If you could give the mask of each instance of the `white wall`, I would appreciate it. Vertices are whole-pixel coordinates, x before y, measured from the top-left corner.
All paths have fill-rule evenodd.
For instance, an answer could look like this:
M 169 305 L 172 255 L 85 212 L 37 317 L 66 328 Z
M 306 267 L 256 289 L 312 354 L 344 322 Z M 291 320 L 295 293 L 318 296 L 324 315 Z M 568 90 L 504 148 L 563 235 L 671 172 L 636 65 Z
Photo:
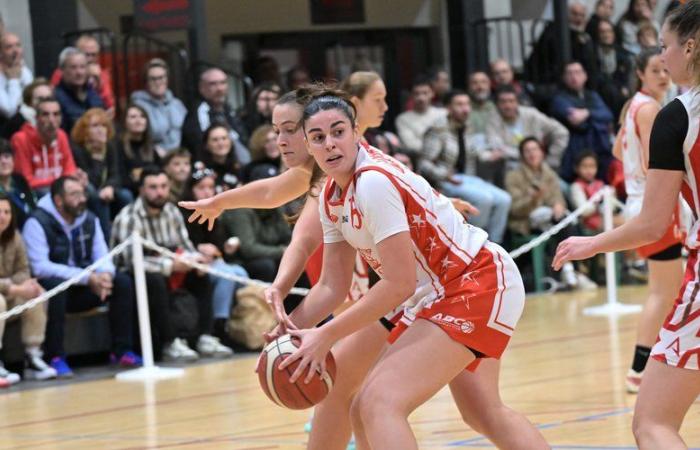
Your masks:
M 25 64 L 34 72 L 34 61 L 32 31 L 29 9 L 29 0 L 0 0 L 0 13 L 2 16 L 6 30 L 13 32 L 19 36 L 22 42 L 24 52 Z

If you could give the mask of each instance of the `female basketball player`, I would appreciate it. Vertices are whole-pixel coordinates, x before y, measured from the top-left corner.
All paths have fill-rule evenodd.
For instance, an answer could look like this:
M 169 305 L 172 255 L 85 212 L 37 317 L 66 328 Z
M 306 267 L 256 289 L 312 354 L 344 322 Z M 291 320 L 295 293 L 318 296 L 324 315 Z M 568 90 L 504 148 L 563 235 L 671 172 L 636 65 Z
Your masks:
M 637 248 L 655 241 L 663 236 L 671 222 L 680 191 L 693 210 L 694 216 L 686 243 L 690 250 L 684 280 L 674 305 L 666 319 L 651 353 L 652 358 L 645 369 L 635 409 L 633 429 L 637 442 L 642 449 L 683 449 L 687 447 L 678 433 L 686 412 L 700 393 L 700 302 L 696 301 L 698 278 L 698 248 L 700 244 L 700 207 L 697 174 L 700 169 L 700 162 L 697 158 L 700 116 L 700 1 L 690 0 L 670 13 L 662 27 L 663 58 L 672 80 L 677 84 L 692 87 L 689 91 L 675 99 L 660 111 L 652 128 L 649 147 L 649 167 L 641 213 L 620 227 L 593 237 L 573 237 L 560 244 L 553 265 L 556 270 L 566 261 L 585 259 L 599 253 Z
M 642 204 L 648 168 L 649 154 L 649 141 L 653 122 L 661 107 L 661 102 L 665 97 L 670 84 L 668 73 L 663 63 L 660 49 L 652 48 L 642 51 L 636 58 L 637 75 L 640 89 L 625 106 L 621 118 L 622 127 L 617 137 L 614 149 L 615 156 L 623 162 L 627 197 L 624 213 L 627 220 L 639 214 Z M 661 240 L 637 249 L 638 253 L 648 260 L 649 274 L 649 295 L 638 324 L 636 344 L 632 366 L 626 377 L 626 384 L 628 392 L 634 393 L 638 392 L 643 372 L 656 337 L 682 283 L 683 263 L 681 257 L 681 236 L 678 209 L 670 226 Z
M 300 349 L 285 361 L 281 368 L 298 359 L 302 361 L 292 377 L 292 382 L 308 368 L 307 382 L 324 363 L 325 356 L 335 342 L 376 325 L 377 319 L 402 317 L 391 337 L 396 341 L 376 364 L 354 402 L 353 426 L 359 447 L 365 448 L 417 448 L 407 420 L 411 411 L 427 400 L 479 358 L 488 357 L 500 358 L 524 306 L 524 292 L 517 268 L 506 252 L 488 241 L 484 231 L 467 224 L 444 196 L 437 194 L 425 180 L 371 147 L 361 144 L 350 101 L 335 95 L 326 95 L 314 99 L 304 109 L 303 126 L 309 149 L 317 163 L 329 177 L 322 193 L 320 213 L 324 231 L 324 262 L 321 280 L 293 314 L 293 323 L 314 324 L 322 312 L 338 303 L 338 293 L 348 289 L 356 249 L 382 278 L 369 290 L 364 299 L 330 322 L 316 329 L 289 331 L 303 340 Z

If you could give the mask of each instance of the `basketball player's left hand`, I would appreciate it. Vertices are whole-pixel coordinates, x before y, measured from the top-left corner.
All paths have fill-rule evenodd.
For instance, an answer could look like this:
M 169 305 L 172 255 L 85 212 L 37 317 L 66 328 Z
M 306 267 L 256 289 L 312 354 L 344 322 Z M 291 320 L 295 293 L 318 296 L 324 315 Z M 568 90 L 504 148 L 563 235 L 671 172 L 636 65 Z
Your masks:
M 558 245 L 556 253 L 552 263 L 553 268 L 558 271 L 567 262 L 571 261 L 588 259 L 596 254 L 592 244 L 596 236 L 589 237 L 579 236 L 574 237 L 571 237 L 563 241 Z
M 301 330 L 288 330 L 289 335 L 297 337 L 301 340 L 301 344 L 297 351 L 288 357 L 280 364 L 279 369 L 282 370 L 296 360 L 301 361 L 289 380 L 293 383 L 301 377 L 308 368 L 307 374 L 304 380 L 306 385 L 312 380 L 314 375 L 319 376 L 326 371 L 326 357 L 333 344 L 332 340 L 328 338 L 328 335 L 323 327 Z

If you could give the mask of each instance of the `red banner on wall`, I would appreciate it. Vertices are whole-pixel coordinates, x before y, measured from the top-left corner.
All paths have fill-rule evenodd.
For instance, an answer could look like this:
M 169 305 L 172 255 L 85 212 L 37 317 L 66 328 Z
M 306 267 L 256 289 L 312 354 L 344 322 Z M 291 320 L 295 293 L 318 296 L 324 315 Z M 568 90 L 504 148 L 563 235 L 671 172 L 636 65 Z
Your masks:
M 134 0 L 134 19 L 137 27 L 148 31 L 159 31 L 187 29 L 191 23 L 190 19 L 191 15 L 191 0 Z

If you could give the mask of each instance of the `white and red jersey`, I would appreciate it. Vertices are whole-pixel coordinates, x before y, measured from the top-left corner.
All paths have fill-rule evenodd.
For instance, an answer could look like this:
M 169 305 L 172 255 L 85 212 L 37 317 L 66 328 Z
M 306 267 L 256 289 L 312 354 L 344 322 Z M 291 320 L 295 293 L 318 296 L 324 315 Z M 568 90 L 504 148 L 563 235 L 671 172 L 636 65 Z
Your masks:
M 377 245 L 383 240 L 397 233 L 408 231 L 412 240 L 415 259 L 417 286 L 414 295 L 387 317 L 399 315 L 402 311 L 408 320 L 412 320 L 417 312 L 443 299 L 459 296 L 470 276 L 467 269 L 487 241 L 487 232 L 466 223 L 465 219 L 452 205 L 450 200 L 433 189 L 426 180 L 412 172 L 400 163 L 378 150 L 367 145 L 360 145 L 353 180 L 342 192 L 332 179 L 328 178 L 321 195 L 320 212 L 324 233 L 324 243 L 328 244 L 345 241 L 354 247 L 379 276 L 383 276 Z
M 681 186 L 681 194 L 693 213 L 686 242 L 686 246 L 691 249 L 697 249 L 700 245 L 700 203 L 700 87 L 696 87 L 677 98 L 684 106 L 688 115 L 688 129 L 683 146 L 683 150 L 685 161 L 685 172 L 684 181 Z
M 645 188 L 648 168 L 648 157 L 643 150 L 639 128 L 637 122 L 637 113 L 641 107 L 650 103 L 660 105 L 654 98 L 640 91 L 635 94 L 630 101 L 624 121 L 622 133 L 622 150 L 625 184 L 625 189 L 628 197 L 643 197 Z

